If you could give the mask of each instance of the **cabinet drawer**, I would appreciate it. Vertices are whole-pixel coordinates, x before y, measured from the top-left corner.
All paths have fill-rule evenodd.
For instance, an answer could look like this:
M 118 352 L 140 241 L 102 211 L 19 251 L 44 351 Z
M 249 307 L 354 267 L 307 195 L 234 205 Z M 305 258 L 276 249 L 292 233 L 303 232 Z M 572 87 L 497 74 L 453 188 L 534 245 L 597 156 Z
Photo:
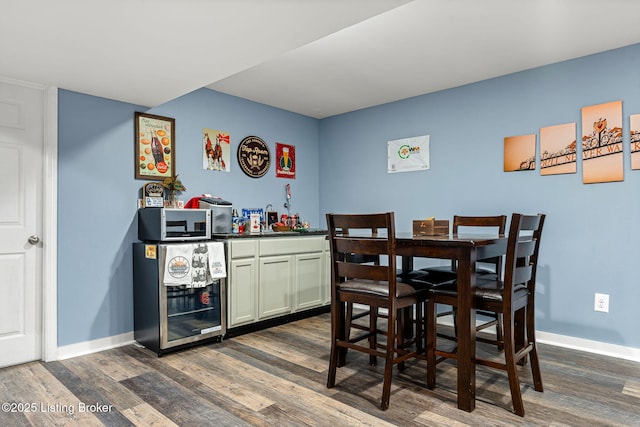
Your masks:
M 238 258 L 255 257 L 257 253 L 257 239 L 249 239 L 245 240 L 232 240 L 229 242 L 230 246 L 230 258 L 233 259 Z
M 324 248 L 324 237 L 293 237 L 289 238 L 269 238 L 261 239 L 260 242 L 259 252 L 260 256 L 264 256 L 288 254 L 315 252 L 321 252 Z

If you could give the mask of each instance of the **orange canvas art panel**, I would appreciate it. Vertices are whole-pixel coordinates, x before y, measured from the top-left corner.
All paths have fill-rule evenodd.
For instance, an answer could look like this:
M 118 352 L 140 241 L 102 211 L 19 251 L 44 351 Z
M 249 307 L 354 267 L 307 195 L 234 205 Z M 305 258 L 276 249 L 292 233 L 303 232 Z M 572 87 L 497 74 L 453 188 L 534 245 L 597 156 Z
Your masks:
M 530 170 L 535 170 L 536 154 L 536 134 L 529 134 L 531 135 L 512 136 L 504 138 L 504 171 L 506 172 Z
M 631 169 L 635 170 L 640 169 L 640 114 L 630 115 L 630 141 L 631 163 Z
M 622 139 L 622 100 L 582 108 L 582 148 L 583 170 L 583 183 L 587 184 L 591 183 L 614 182 L 623 180 L 624 165 Z
M 576 173 L 576 123 L 567 123 L 559 125 L 545 127 L 540 129 L 540 171 L 541 175 L 552 175 L 559 174 Z

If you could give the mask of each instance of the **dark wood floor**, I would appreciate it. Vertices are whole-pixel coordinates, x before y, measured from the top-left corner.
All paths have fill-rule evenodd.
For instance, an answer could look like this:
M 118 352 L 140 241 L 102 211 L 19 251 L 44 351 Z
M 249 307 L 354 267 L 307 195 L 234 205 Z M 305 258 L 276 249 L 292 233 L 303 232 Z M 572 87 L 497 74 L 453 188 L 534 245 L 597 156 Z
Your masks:
M 0 426 L 173 426 L 240 426 L 244 425 L 315 426 L 374 426 L 389 425 L 414 426 L 640 426 L 640 364 L 549 346 L 540 346 L 545 392 L 540 394 L 531 388 L 529 367 L 522 368 L 523 396 L 527 413 L 525 419 L 512 414 L 507 380 L 504 373 L 481 367 L 477 369 L 477 408 L 472 414 L 456 409 L 455 365 L 447 362 L 438 365 L 438 387 L 432 391 L 425 389 L 426 362 L 409 363 L 405 371 L 394 376 L 390 409 L 384 412 L 378 408 L 381 391 L 382 366 L 368 367 L 368 356 L 349 352 L 347 366 L 339 369 L 336 388 L 327 389 L 329 315 L 323 315 L 159 357 L 143 348 L 132 345 L 63 361 L 46 363 L 36 362 L 0 370 L 0 402 L 22 412 L 0 412 Z

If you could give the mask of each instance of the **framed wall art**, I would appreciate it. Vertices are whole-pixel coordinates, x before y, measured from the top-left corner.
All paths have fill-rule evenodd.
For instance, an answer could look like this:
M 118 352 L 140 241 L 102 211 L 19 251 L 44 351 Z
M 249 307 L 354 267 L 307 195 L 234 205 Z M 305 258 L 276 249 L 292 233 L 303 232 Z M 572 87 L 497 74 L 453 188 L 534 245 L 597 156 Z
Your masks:
M 624 165 L 622 139 L 622 100 L 582 108 L 582 139 L 583 183 L 587 184 L 592 183 L 623 181 Z
M 295 179 L 296 175 L 296 151 L 294 145 L 284 144 L 276 142 L 276 177 Z
M 230 134 L 224 131 L 206 128 L 203 128 L 203 169 L 208 170 L 230 172 Z
M 269 148 L 265 142 L 260 138 L 256 136 L 248 136 L 243 139 L 238 146 L 237 155 L 239 165 L 242 171 L 248 176 L 254 178 L 260 178 L 266 174 L 270 167 L 271 161 Z
M 577 168 L 576 147 L 576 122 L 544 127 L 540 129 L 540 175 L 546 175 L 576 173 Z
M 630 142 L 631 164 L 631 169 L 634 170 L 640 169 L 640 114 L 630 115 Z
M 536 164 L 536 134 L 531 134 L 529 135 L 525 135 L 505 137 L 504 140 L 504 172 L 535 170 Z
M 430 150 L 429 146 L 430 140 L 430 135 L 423 135 L 409 138 L 387 141 L 387 173 L 393 173 L 426 170 L 430 169 Z
M 175 119 L 171 118 L 136 112 L 135 113 L 135 179 L 161 180 L 175 175 Z

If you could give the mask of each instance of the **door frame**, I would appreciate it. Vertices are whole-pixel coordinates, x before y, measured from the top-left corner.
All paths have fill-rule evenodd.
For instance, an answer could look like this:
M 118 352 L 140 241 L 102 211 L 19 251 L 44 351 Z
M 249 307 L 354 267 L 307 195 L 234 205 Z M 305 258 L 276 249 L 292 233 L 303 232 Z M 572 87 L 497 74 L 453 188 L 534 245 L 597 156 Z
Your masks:
M 47 362 L 57 360 L 58 356 L 57 331 L 57 227 L 58 163 L 58 88 L 54 86 L 41 87 L 43 94 L 44 107 L 43 142 L 43 198 L 42 202 L 43 210 L 42 224 L 43 246 L 42 281 L 42 352 L 41 359 Z

